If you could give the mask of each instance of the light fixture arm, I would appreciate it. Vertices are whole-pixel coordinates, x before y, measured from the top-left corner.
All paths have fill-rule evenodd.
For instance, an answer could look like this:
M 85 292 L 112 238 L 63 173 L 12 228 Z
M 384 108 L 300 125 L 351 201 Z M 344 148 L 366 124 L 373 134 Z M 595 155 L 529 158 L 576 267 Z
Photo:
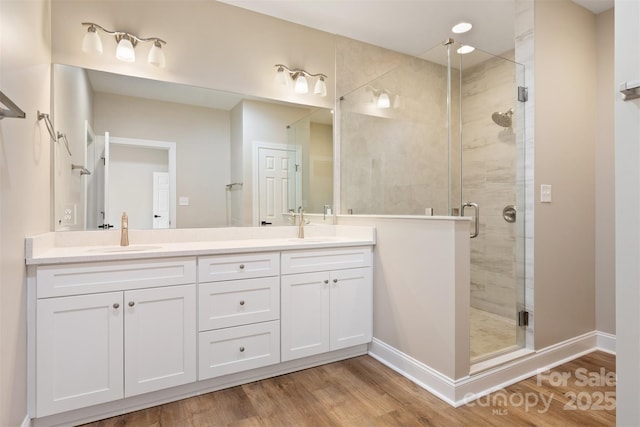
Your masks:
M 327 79 L 327 75 L 321 73 L 315 74 L 310 73 L 305 70 L 301 69 L 292 69 L 282 64 L 276 64 L 275 67 L 278 67 L 278 71 L 282 71 L 286 70 L 294 81 L 298 76 L 302 75 L 306 77 L 318 77 L 322 79 Z
M 144 38 L 135 35 L 127 32 L 115 31 L 109 30 L 97 24 L 90 22 L 83 22 L 82 25 L 90 28 L 87 29 L 91 32 L 95 32 L 97 28 L 105 33 L 111 35 L 115 37 L 117 42 L 125 38 L 129 39 L 134 47 L 139 42 L 152 42 L 156 45 L 161 44 L 166 44 L 167 42 L 162 39 L 156 37 Z

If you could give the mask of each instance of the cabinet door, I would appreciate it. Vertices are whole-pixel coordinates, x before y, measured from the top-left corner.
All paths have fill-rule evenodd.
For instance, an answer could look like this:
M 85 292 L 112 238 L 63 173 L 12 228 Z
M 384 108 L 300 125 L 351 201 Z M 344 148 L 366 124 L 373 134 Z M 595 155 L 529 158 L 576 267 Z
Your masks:
M 338 270 L 331 273 L 331 296 L 330 307 L 331 351 L 370 342 L 372 338 L 372 281 L 371 268 L 358 268 L 356 269 Z
M 285 361 L 317 354 L 329 351 L 329 272 L 298 274 L 282 276 L 281 281 L 281 360 Z
M 36 312 L 37 318 L 37 354 L 36 359 L 37 381 L 36 412 L 39 417 L 123 398 L 123 304 L 121 292 L 107 293 L 44 299 L 38 300 Z
M 196 381 L 196 289 L 194 284 L 187 285 L 129 291 L 124 293 L 125 329 L 125 398 L 135 395 Z

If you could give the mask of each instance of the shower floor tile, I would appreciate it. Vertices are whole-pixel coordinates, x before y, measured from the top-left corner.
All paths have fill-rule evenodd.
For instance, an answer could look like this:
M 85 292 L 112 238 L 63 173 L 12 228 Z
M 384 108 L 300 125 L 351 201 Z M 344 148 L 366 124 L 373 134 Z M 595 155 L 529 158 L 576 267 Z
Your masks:
M 516 344 L 516 325 L 515 320 L 510 319 L 472 307 L 470 310 L 471 337 L 470 335 L 470 354 L 472 363 L 489 358 L 489 357 L 515 348 Z

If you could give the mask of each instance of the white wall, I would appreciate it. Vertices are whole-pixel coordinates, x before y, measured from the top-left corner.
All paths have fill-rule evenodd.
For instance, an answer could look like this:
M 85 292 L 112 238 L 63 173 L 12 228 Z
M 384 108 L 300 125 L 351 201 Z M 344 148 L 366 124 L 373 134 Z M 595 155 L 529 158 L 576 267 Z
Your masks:
M 37 111 L 50 112 L 50 65 L 49 1 L 16 1 L 0 0 L 0 90 L 16 103 L 26 114 L 26 119 L 0 119 L 0 377 L 0 425 L 10 427 L 21 425 L 27 413 L 26 390 L 26 289 L 24 255 L 24 237 L 48 231 L 50 226 L 51 199 L 50 178 L 50 158 L 51 142 L 44 124 L 37 120 Z
M 614 123 L 615 113 L 614 45 L 614 9 L 610 10 L 597 15 L 597 85 L 597 128 L 595 147 L 596 199 L 595 203 L 596 227 L 595 231 L 596 245 L 595 263 L 596 309 L 596 330 L 615 335 L 615 174 L 615 127 Z
M 616 298 L 617 406 L 616 421 L 619 426 L 640 426 L 640 361 L 640 271 L 638 267 L 640 260 L 640 223 L 637 216 L 640 211 L 640 105 L 640 99 L 624 102 L 616 92 L 615 101 L 615 188 L 616 210 L 615 214 L 616 278 Z M 640 2 L 625 0 L 615 0 L 615 84 L 640 79 L 640 25 Z
M 535 348 L 542 348 L 594 330 L 595 323 L 595 159 L 597 64 L 596 47 L 596 19 L 592 13 L 568 0 L 535 0 L 535 240 L 534 293 Z M 552 204 L 540 204 L 539 189 L 541 184 L 551 184 L 553 189 Z
M 344 215 L 338 217 L 338 224 L 376 226 L 376 245 L 374 249 L 374 302 L 373 337 L 426 365 L 451 379 L 458 379 L 469 375 L 469 309 L 470 305 L 469 272 L 469 221 L 462 219 L 410 218 L 390 218 L 371 216 Z

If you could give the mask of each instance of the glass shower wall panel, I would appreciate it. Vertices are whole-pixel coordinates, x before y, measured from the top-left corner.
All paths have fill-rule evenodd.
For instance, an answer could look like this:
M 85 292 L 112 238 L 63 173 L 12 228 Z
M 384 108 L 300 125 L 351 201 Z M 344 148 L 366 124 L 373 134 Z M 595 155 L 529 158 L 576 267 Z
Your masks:
M 341 213 L 372 214 L 424 215 L 427 210 L 436 215 L 447 215 L 449 210 L 448 121 L 446 106 L 448 73 L 446 63 L 438 63 L 420 58 L 411 58 L 407 62 L 341 98 L 339 107 L 341 128 Z

